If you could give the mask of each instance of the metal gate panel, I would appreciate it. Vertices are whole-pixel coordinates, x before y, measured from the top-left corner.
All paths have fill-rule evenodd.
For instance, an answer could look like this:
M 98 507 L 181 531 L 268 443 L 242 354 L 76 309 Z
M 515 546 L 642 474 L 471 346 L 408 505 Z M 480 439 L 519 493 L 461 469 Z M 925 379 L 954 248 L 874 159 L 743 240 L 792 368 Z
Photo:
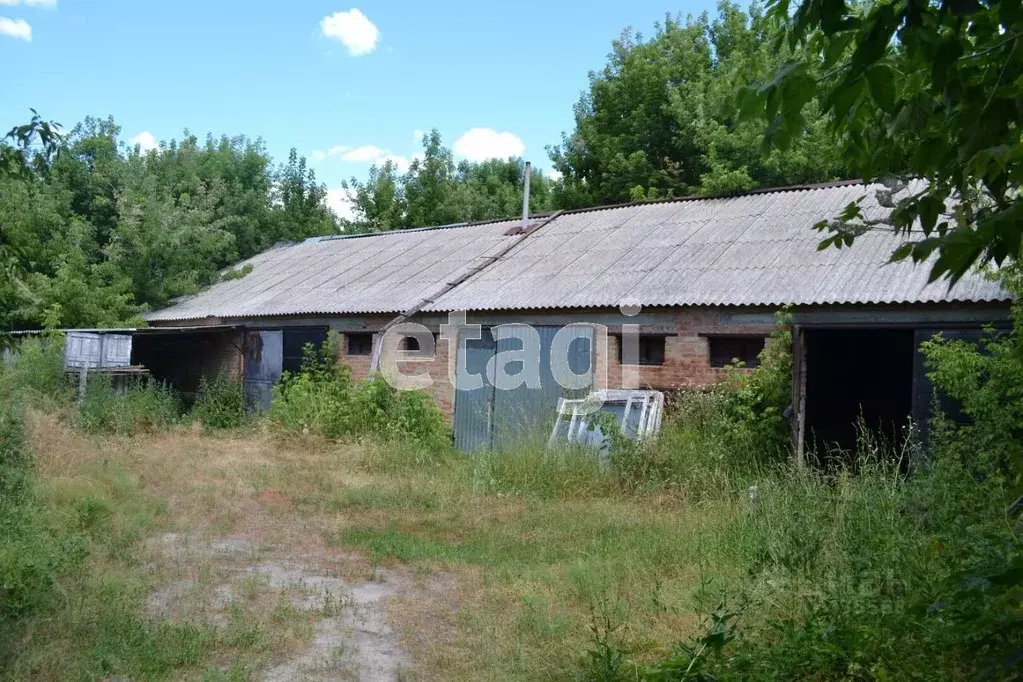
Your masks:
M 455 445 L 459 450 L 467 452 L 490 448 L 492 444 L 492 421 L 494 405 L 494 386 L 493 375 L 488 373 L 488 366 L 496 351 L 496 343 L 489 329 L 483 329 L 480 339 L 461 338 L 458 349 L 459 356 L 456 368 L 456 385 L 454 405 L 453 426 Z M 482 380 L 482 386 L 471 389 L 467 388 L 473 374 Z
M 261 331 L 247 333 L 245 343 L 245 368 L 244 387 L 248 408 L 254 411 L 264 411 L 270 408 L 272 396 L 272 387 L 281 379 L 283 358 L 283 335 L 281 331 Z
M 527 383 L 508 390 L 496 389 L 494 400 L 492 441 L 495 448 L 505 448 L 520 445 L 542 446 L 547 440 L 554 422 L 558 399 L 562 397 L 583 397 L 592 390 L 593 363 L 593 328 L 589 326 L 575 326 L 566 328 L 572 339 L 568 347 L 568 367 L 573 374 L 585 375 L 585 389 L 567 389 L 559 385 L 552 370 L 551 353 L 555 335 L 563 328 L 554 326 L 537 326 L 533 328 L 539 336 L 539 388 L 530 388 Z M 497 352 L 521 349 L 523 341 L 514 337 L 497 340 Z M 507 369 L 510 375 L 518 374 L 512 369 Z

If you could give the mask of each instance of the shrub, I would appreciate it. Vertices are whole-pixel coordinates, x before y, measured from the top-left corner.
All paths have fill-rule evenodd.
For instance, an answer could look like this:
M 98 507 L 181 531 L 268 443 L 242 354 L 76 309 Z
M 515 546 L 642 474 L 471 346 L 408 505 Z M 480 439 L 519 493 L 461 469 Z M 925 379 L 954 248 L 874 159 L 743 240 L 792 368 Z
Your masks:
M 718 385 L 699 389 L 684 389 L 672 393 L 664 423 L 656 440 L 636 447 L 627 442 L 613 442 L 612 466 L 626 487 L 665 487 L 700 496 L 726 494 L 746 487 L 764 467 L 784 462 L 790 441 L 789 424 L 785 411 L 791 400 L 791 348 L 790 315 L 784 311 L 778 315 L 776 328 L 761 354 L 757 368 L 745 369 L 739 364 L 730 367 L 726 380 Z
M 95 375 L 89 378 L 85 395 L 76 417 L 77 426 L 90 433 L 120 435 L 128 435 L 165 430 L 177 422 L 181 414 L 180 402 L 171 389 L 164 384 L 154 380 L 131 380 L 119 391 L 109 376 Z
M 0 502 L 19 498 L 26 486 L 27 475 L 32 462 L 27 451 L 20 413 L 16 410 L 12 396 L 0 396 Z
M 719 536 L 714 559 L 734 569 L 717 576 L 728 599 L 744 612 L 741 635 L 730 642 L 725 656 L 701 659 L 695 667 L 680 670 L 673 660 L 687 666 L 695 661 L 693 647 L 682 646 L 664 662 L 650 667 L 628 662 L 616 666 L 619 679 L 705 679 L 734 680 L 831 679 L 911 680 L 920 679 L 1018 679 L 1023 645 L 1023 547 L 1018 515 L 1023 427 L 1023 303 L 1013 306 L 1013 332 L 999 335 L 991 332 L 979 345 L 937 337 L 922 347 L 934 386 L 961 403 L 969 422 L 958 426 L 939 413 L 933 422 L 927 460 L 919 461 L 916 445 L 899 451 L 861 431 L 857 452 L 828 472 L 780 464 L 760 469 L 746 509 Z M 731 417 L 723 422 L 717 412 L 696 432 L 706 434 L 739 423 L 739 432 L 764 433 L 764 421 L 755 416 L 744 419 L 732 402 L 724 409 Z M 1018 276 L 1011 272 L 1006 286 L 1019 294 Z
M 191 410 L 191 416 L 202 423 L 204 430 L 229 429 L 241 426 L 245 418 L 245 402 L 242 382 L 230 379 L 225 368 L 221 368 L 213 379 L 201 377 L 197 399 Z
M 787 454 L 791 436 L 785 410 L 790 405 L 792 396 L 791 315 L 786 309 L 777 314 L 776 327 L 758 358 L 758 366 L 747 372 L 740 365 L 731 366 L 729 379 L 724 388 L 724 412 L 728 422 L 726 431 L 730 447 L 762 460 L 777 461 Z
M 426 394 L 420 391 L 398 391 L 378 375 L 361 382 L 353 382 L 348 368 L 336 361 L 336 333 L 321 351 L 307 345 L 301 371 L 293 374 L 286 373 L 274 390 L 269 419 L 275 424 L 287 431 L 320 435 L 329 438 L 338 438 L 367 436 L 416 444 L 426 450 L 437 452 L 449 448 L 450 436 L 442 415 Z
M 41 338 L 23 338 L 11 348 L 12 360 L 6 366 L 0 362 L 0 393 L 11 395 L 17 394 L 21 399 L 30 401 L 53 400 L 62 403 L 70 402 L 74 392 L 64 372 L 64 336 L 58 333 L 49 333 Z

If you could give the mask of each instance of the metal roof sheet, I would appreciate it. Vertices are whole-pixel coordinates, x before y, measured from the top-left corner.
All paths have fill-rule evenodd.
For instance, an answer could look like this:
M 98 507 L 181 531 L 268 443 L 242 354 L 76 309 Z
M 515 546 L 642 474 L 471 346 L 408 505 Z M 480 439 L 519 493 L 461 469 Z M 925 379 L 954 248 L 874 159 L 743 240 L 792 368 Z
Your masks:
M 836 217 L 847 204 L 860 200 L 866 214 L 873 219 L 887 215 L 875 196 L 880 187 L 844 182 L 837 185 L 764 191 L 735 197 L 690 199 L 595 209 L 560 216 L 502 257 L 499 263 L 470 278 L 436 300 L 426 310 L 480 310 L 618 306 L 624 302 L 663 306 L 690 305 L 729 305 L 760 306 L 859 303 L 976 302 L 1009 300 L 1010 296 L 995 282 L 978 275 L 968 275 L 950 290 L 946 282 L 927 283 L 929 266 L 887 262 L 901 238 L 878 229 L 861 237 L 852 248 L 818 250 L 822 235 L 811 228 L 819 221 Z

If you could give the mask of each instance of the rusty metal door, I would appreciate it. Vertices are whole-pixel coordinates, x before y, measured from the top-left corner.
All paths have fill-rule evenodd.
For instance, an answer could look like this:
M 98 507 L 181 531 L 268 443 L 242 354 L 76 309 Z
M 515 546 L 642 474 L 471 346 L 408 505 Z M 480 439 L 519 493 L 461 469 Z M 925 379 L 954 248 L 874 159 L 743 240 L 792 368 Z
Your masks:
M 270 408 L 273 386 L 281 379 L 283 359 L 283 333 L 279 331 L 260 331 L 256 332 L 247 332 L 245 340 L 245 365 L 244 390 L 248 409 L 255 411 L 264 411 Z

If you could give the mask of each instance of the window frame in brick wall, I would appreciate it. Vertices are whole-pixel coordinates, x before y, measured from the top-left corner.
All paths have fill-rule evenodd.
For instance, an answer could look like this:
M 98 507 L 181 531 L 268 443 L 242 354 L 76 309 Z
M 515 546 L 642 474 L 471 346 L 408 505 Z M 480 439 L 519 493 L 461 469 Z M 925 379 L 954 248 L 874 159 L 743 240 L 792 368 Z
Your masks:
M 723 368 L 729 366 L 736 359 L 741 360 L 743 368 L 751 369 L 759 366 L 759 354 L 766 347 L 767 335 L 755 334 L 716 334 L 707 336 L 708 346 L 708 360 L 711 368 Z
M 638 366 L 645 367 L 655 367 L 664 365 L 666 357 L 666 339 L 669 334 L 661 334 L 639 333 Z M 618 334 L 617 355 L 618 363 L 624 366 L 623 355 L 623 337 Z
M 345 352 L 346 356 L 360 357 L 372 355 L 373 349 L 373 332 L 345 332 Z M 358 339 L 360 343 L 356 344 L 357 350 L 353 351 L 353 340 Z

